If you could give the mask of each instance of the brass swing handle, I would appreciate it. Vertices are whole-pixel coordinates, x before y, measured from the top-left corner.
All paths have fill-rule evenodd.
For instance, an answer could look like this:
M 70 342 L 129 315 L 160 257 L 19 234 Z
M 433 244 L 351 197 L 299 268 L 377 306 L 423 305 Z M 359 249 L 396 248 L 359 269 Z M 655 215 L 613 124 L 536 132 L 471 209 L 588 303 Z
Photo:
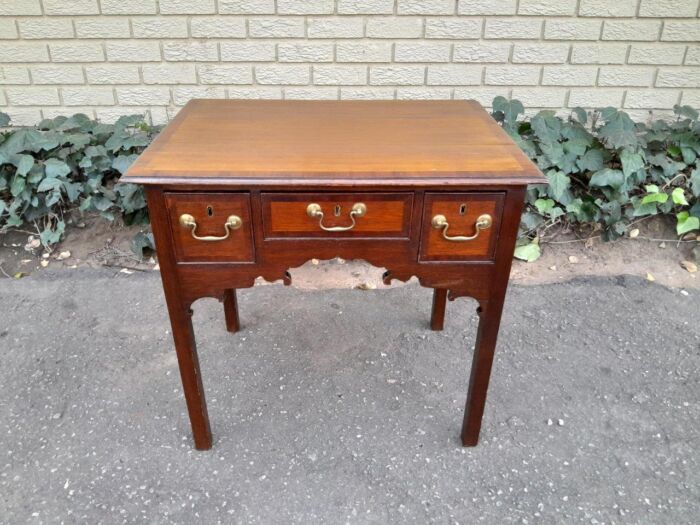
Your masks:
M 352 224 L 348 226 L 340 226 L 328 227 L 323 225 L 323 220 L 324 214 L 320 205 L 316 203 L 312 203 L 307 206 L 306 211 L 307 215 L 312 218 L 319 218 L 319 225 L 322 230 L 330 232 L 337 232 L 348 231 L 354 228 L 356 224 L 355 217 L 361 217 L 365 215 L 367 211 L 367 206 L 363 203 L 354 203 L 349 214 Z
M 446 240 L 456 242 L 467 242 L 476 239 L 479 235 L 481 230 L 490 228 L 492 224 L 492 217 L 488 214 L 482 214 L 477 219 L 475 225 L 476 232 L 470 236 L 449 236 L 447 232 L 449 225 L 445 216 L 443 215 L 435 215 L 432 219 L 431 223 L 434 229 L 442 229 L 442 235 Z
M 219 241 L 227 239 L 229 237 L 231 230 L 239 229 L 242 225 L 242 221 L 240 217 L 236 215 L 231 215 L 228 217 L 224 226 L 226 234 L 222 236 L 198 236 L 196 233 L 197 224 L 193 216 L 189 214 L 182 214 L 179 218 L 179 222 L 182 227 L 191 228 L 191 234 L 194 239 L 201 241 Z

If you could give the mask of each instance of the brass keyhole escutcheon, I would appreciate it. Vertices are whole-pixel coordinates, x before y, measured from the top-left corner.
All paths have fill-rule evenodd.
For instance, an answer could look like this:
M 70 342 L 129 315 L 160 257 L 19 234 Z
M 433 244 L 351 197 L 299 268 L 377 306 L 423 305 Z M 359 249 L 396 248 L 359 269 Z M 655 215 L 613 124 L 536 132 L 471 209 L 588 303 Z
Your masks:
M 208 205 L 206 209 L 207 216 L 211 217 L 212 215 L 213 217 L 213 207 L 210 205 Z
M 460 206 L 459 210 L 459 214 L 463 216 L 464 215 L 465 215 L 467 209 L 467 205 L 464 203 L 463 202 Z
M 340 217 L 341 210 L 341 206 L 340 204 L 336 204 L 334 210 L 334 216 L 338 217 L 339 215 Z
M 364 203 L 358 202 L 360 203 L 354 203 L 349 214 L 352 223 L 348 226 L 338 226 L 328 227 L 323 224 L 324 213 L 321 206 L 317 203 L 310 203 L 305 210 L 308 217 L 319 220 L 319 226 L 323 231 L 336 232 L 348 231 L 352 229 L 356 226 L 356 218 L 364 217 L 367 211 L 367 207 Z M 335 213 L 336 209 L 340 208 L 340 205 L 336 205 Z

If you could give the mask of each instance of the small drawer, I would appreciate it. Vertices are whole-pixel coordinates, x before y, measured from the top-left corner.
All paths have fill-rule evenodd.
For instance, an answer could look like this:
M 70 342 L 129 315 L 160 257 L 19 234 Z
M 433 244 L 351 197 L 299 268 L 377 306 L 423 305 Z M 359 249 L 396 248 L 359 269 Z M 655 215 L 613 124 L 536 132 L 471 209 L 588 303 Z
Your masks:
M 488 260 L 493 259 L 500 226 L 504 197 L 504 193 L 426 193 L 423 210 L 421 243 L 419 259 L 424 261 L 445 260 Z
M 302 193 L 262 193 L 262 200 L 264 231 L 264 238 L 405 238 L 409 238 L 413 194 L 409 192 L 402 193 Z
M 165 193 L 165 200 L 168 211 L 177 262 L 254 262 L 254 253 L 249 195 L 245 193 Z

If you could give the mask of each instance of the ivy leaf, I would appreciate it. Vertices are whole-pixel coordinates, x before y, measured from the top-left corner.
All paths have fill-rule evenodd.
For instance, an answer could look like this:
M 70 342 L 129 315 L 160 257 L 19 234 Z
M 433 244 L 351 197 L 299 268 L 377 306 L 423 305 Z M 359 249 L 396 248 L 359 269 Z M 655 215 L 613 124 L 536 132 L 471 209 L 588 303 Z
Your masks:
M 674 144 L 672 144 L 667 147 L 666 153 L 670 156 L 675 157 L 679 157 L 681 154 L 681 150 L 679 146 Z
M 682 235 L 688 232 L 696 229 L 700 229 L 700 218 L 690 215 L 688 211 L 684 211 L 676 214 L 677 220 L 676 230 L 678 235 Z
M 570 139 L 563 143 L 564 151 L 572 153 L 576 155 L 576 156 L 580 156 L 584 154 L 589 144 L 589 141 L 579 138 Z
M 635 127 L 634 123 L 626 113 L 614 110 L 614 112 L 605 114 L 603 118 L 606 120 L 606 124 L 598 130 L 598 134 L 602 139 L 606 146 L 614 149 L 618 149 L 630 146 L 636 146 L 639 142 L 635 131 Z
M 109 209 L 113 204 L 113 202 L 107 198 L 101 195 L 93 195 L 91 199 L 91 203 L 94 208 L 100 211 L 105 211 Z
M 665 193 L 651 193 L 644 196 L 641 201 L 641 204 L 658 203 L 662 204 L 667 202 L 669 196 Z
M 565 215 L 565 213 L 563 209 L 559 207 L 555 207 L 550 210 L 549 210 L 548 214 L 551 219 L 555 219 L 561 216 Z
M 76 202 L 80 196 L 82 185 L 79 183 L 64 182 L 63 185 L 70 202 Z
M 624 175 L 622 171 L 608 168 L 605 168 L 595 173 L 594 173 L 590 180 L 589 185 L 599 187 L 607 186 L 618 190 L 624 183 Z
M 580 107 L 576 107 L 572 109 L 572 113 L 580 124 L 585 125 L 587 121 L 587 114 L 585 110 Z
M 521 218 L 521 229 L 526 232 L 533 231 L 544 222 L 544 221 L 541 215 L 533 212 L 528 211 L 523 214 Z
M 549 187 L 550 193 L 556 200 L 561 201 L 562 197 L 564 196 L 570 185 L 570 179 L 567 175 L 560 171 L 555 170 L 551 170 L 547 172 L 546 176 L 549 181 Z
M 524 140 L 521 136 L 517 135 L 516 137 L 513 137 L 513 139 L 520 149 L 524 151 L 530 159 L 534 159 L 537 155 L 537 149 L 535 143 L 531 140 Z
M 0 127 L 7 127 L 9 124 L 11 120 L 10 116 L 6 113 L 0 112 Z
M 50 225 L 45 228 L 40 234 L 40 239 L 43 245 L 47 247 L 58 242 L 65 230 L 65 224 L 63 220 L 57 221 L 55 229 L 52 229 Z
M 25 177 L 15 174 L 12 181 L 10 188 L 10 192 L 13 197 L 16 197 L 21 194 L 24 190 L 26 186 L 26 181 Z
M 673 110 L 674 114 L 678 115 L 680 117 L 685 117 L 691 120 L 697 120 L 699 115 L 697 111 L 690 106 L 686 105 L 682 106 L 678 105 L 674 105 Z
M 24 176 L 28 174 L 34 164 L 34 158 L 30 155 L 22 154 L 12 155 L 10 162 L 16 166 L 16 170 L 17 174 Z
M 574 153 L 566 153 L 559 159 L 557 163 L 557 167 L 563 172 L 567 174 L 573 173 L 579 171 L 576 162 L 578 156 Z
M 104 147 L 108 150 L 112 152 L 117 152 L 122 148 L 125 137 L 120 132 L 116 132 L 105 142 Z
M 57 178 L 44 178 L 39 184 L 37 188 L 37 192 L 43 192 L 55 190 L 61 188 L 63 184 L 61 180 Z
M 669 177 L 673 177 L 687 166 L 684 163 L 675 161 L 663 153 L 658 153 L 653 155 L 648 156 L 648 161 L 651 165 L 656 166 L 662 169 L 664 176 Z
M 123 150 L 128 150 L 135 147 L 141 147 L 149 145 L 149 139 L 146 133 L 137 133 L 124 140 L 122 146 Z
M 593 135 L 581 125 L 577 124 L 566 124 L 562 126 L 561 134 L 564 139 L 579 141 L 589 147 L 593 146 L 594 139 Z
M 56 121 L 56 129 L 63 131 L 72 131 L 77 130 L 85 132 L 91 130 L 95 123 L 86 115 L 81 113 L 77 113 L 68 118 L 64 117 L 58 117 L 62 119 L 60 123 Z
M 694 205 L 690 208 L 689 212 L 691 216 L 694 216 L 700 218 L 700 200 L 699 200 L 694 203 Z M 700 252 L 700 246 L 698 246 L 699 250 Z
M 532 262 L 538 259 L 541 254 L 541 250 L 537 239 L 536 237 L 533 241 L 528 244 L 522 245 L 515 248 L 514 256 L 518 259 L 523 260 L 527 262 Z
M 622 218 L 621 207 L 620 203 L 616 201 L 604 202 L 600 201 L 596 201 L 596 203 L 599 207 L 605 214 L 604 219 L 606 225 L 610 226 L 615 224 L 619 222 Z
M 622 164 L 623 172 L 626 178 L 644 167 L 644 160 L 642 156 L 638 153 L 636 153 L 628 149 L 623 149 L 620 155 L 620 159 Z
M 143 190 L 143 186 L 134 184 L 124 183 L 120 183 L 115 186 L 115 191 L 121 198 L 121 205 L 125 212 L 130 213 L 146 207 L 145 195 Z
M 558 141 L 561 136 L 561 121 L 558 119 L 553 111 L 541 111 L 531 121 L 532 128 L 536 136 L 544 143 L 552 143 Z
M 595 172 L 603 169 L 604 163 L 604 159 L 602 150 L 598 149 L 590 149 L 577 161 L 577 165 L 581 171 L 586 171 Z
M 632 197 L 631 202 L 633 207 L 633 211 L 632 215 L 635 217 L 654 215 L 658 213 L 657 206 L 655 202 L 646 203 L 642 203 L 642 197 Z
M 681 155 L 684 163 L 689 164 L 694 163 L 697 157 L 696 151 L 692 148 L 688 147 L 681 147 Z
M 60 160 L 54 158 L 50 158 L 45 161 L 46 176 L 52 178 L 57 178 L 64 177 L 70 173 L 71 171 L 70 167 L 64 162 Z
M 494 111 L 498 111 L 503 113 L 505 122 L 512 125 L 516 122 L 518 116 L 524 113 L 524 108 L 522 103 L 517 100 L 508 100 L 501 96 L 494 98 L 492 105 Z
M 550 199 L 537 199 L 534 204 L 537 209 L 539 213 L 543 215 L 547 213 L 553 208 L 555 204 L 554 200 Z
M 141 125 L 145 124 L 144 119 L 144 115 L 134 114 L 132 115 L 126 115 L 121 117 L 116 121 L 114 125 L 115 129 L 124 129 Z
M 142 260 L 144 256 L 144 250 L 147 249 L 154 250 L 155 248 L 154 238 L 152 233 L 138 232 L 134 237 L 131 242 L 131 250 Z
M 50 207 L 62 200 L 61 199 L 61 194 L 60 189 L 55 189 L 50 192 L 47 196 L 45 200 L 45 205 L 49 207 Z M 52 179 L 55 180 L 57 179 Z
M 691 173 L 689 180 L 691 192 L 696 197 L 700 197 L 700 169 L 694 169 Z
M 138 155 L 134 154 L 130 155 L 122 155 L 115 157 L 112 163 L 112 167 L 120 173 L 124 174 L 132 163 L 138 158 Z
M 72 146 L 77 149 L 83 148 L 90 143 L 92 139 L 90 135 L 86 133 L 75 133 L 66 136 L 65 141 Z
M 674 204 L 679 205 L 683 205 L 688 206 L 689 204 L 685 197 L 684 190 L 680 187 L 676 187 L 672 192 L 672 200 Z
M 579 221 L 584 222 L 597 222 L 600 216 L 599 210 L 595 204 L 589 200 L 579 199 L 578 206 L 574 209 L 576 209 L 576 216 Z M 569 207 L 567 204 L 567 211 L 569 211 Z
M 606 122 L 613 118 L 618 112 L 616 108 L 609 106 L 606 107 L 598 109 L 598 112 L 603 120 Z

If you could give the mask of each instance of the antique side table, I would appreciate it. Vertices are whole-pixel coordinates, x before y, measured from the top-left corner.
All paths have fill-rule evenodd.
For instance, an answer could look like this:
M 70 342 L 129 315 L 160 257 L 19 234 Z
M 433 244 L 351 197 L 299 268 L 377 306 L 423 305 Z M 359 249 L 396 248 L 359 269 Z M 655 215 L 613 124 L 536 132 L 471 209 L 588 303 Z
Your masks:
M 547 180 L 476 101 L 260 101 L 194 100 L 187 104 L 132 166 L 122 180 L 146 185 L 148 204 L 179 366 L 196 449 L 210 449 L 212 440 L 191 318 L 191 303 L 204 296 L 221 299 L 229 332 L 240 329 L 235 289 L 252 286 L 257 276 L 290 284 L 288 268 L 299 266 L 309 259 L 362 259 L 387 270 L 383 281 L 406 280 L 415 275 L 423 286 L 434 288 L 431 329 L 442 330 L 447 300 L 469 295 L 478 301 L 479 321 L 461 438 L 466 447 L 477 443 L 526 185 Z

